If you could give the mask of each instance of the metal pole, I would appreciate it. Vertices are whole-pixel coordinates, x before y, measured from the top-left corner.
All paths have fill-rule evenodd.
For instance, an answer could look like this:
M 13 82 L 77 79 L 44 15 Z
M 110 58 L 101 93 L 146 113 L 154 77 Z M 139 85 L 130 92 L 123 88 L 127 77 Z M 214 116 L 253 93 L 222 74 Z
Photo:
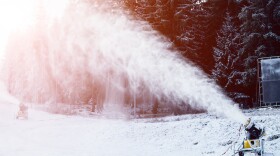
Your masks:
M 136 94 L 135 96 L 136 92 L 136 86 L 134 81 L 134 91 L 133 96 L 134 110 L 134 118 L 136 118 Z
M 257 81 L 256 86 L 257 84 L 256 97 L 256 105 L 260 105 L 258 106 L 261 107 L 260 98 L 260 82 L 261 84 L 260 79 L 260 75 L 259 77 L 260 73 L 260 70 L 259 72 L 260 68 L 260 60 L 258 57 L 257 62 Z

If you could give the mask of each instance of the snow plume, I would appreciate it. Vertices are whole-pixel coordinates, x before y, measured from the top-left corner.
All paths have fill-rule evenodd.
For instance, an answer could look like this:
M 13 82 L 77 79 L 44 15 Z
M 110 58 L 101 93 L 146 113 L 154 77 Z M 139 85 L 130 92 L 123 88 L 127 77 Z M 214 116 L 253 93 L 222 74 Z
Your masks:
M 86 3 L 78 2 L 74 2 L 65 9 L 65 14 L 58 18 L 50 18 L 42 13 L 45 17 L 40 19 L 47 19 L 38 22 L 35 26 L 28 31 L 21 33 L 18 32 L 10 38 L 10 43 L 7 48 L 7 52 L 4 65 L 4 79 L 12 93 L 19 98 L 40 103 L 48 102 L 83 103 L 89 102 L 92 97 L 96 97 L 96 102 L 104 103 L 104 105 L 122 105 L 126 103 L 132 103 L 134 99 L 139 103 L 151 103 L 154 99 L 172 105 L 187 104 L 194 108 L 202 109 L 243 122 L 245 118 L 238 108 L 235 109 L 233 101 L 226 97 L 218 87 L 208 78 L 204 74 L 201 70 L 195 67 L 175 51 L 171 50 L 172 46 L 163 36 L 152 30 L 150 26 L 144 22 L 135 20 L 115 9 L 110 10 L 108 7 L 102 7 L 98 4 L 90 5 Z
M 0 104 L 4 104 L 2 103 L 7 104 L 7 103 L 10 104 L 18 104 L 20 103 L 18 99 L 17 99 L 13 96 L 8 93 L 6 89 L 6 87 L 0 80 Z

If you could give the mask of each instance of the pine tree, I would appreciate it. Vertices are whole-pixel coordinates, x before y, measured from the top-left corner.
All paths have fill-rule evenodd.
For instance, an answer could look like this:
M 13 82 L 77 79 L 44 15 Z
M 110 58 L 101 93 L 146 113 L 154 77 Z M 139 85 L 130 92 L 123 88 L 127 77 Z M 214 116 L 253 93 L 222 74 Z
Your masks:
M 170 0 L 156 0 L 156 16 L 155 18 L 157 26 L 157 30 L 168 37 L 172 40 L 173 38 L 173 30 L 174 32 L 173 25 L 174 7 L 174 2 Z
M 240 88 L 240 84 L 238 80 L 240 76 L 240 68 L 241 70 L 239 59 L 240 57 L 238 52 L 241 46 L 240 43 L 240 39 L 241 41 L 239 30 L 234 21 L 234 18 L 230 15 L 229 10 L 227 10 L 225 18 L 224 17 L 225 21 L 223 23 L 221 28 L 217 34 L 217 36 L 216 40 L 217 44 L 213 49 L 213 54 L 215 62 L 214 68 L 212 72 L 212 77 L 218 82 L 220 86 L 226 90 L 229 96 L 231 96 L 234 100 L 238 100 L 238 96 L 242 95 Z
M 137 16 L 142 19 L 149 22 L 151 25 L 155 25 L 156 21 L 156 0 L 137 0 L 136 3 L 135 9 L 136 15 Z
M 209 2 L 189 0 L 185 0 L 181 1 L 177 1 L 175 8 L 174 23 L 175 27 L 174 31 L 175 39 L 175 43 L 179 50 L 181 50 L 182 54 L 203 68 L 207 73 L 211 71 L 213 67 L 214 61 L 211 50 L 215 43 L 216 30 L 221 22 L 224 2 L 222 1 L 213 1 Z
M 275 57 L 276 55 L 279 56 L 280 54 L 280 1 L 275 0 L 271 0 L 267 3 L 266 8 L 266 10 L 268 14 L 268 25 L 267 30 L 265 35 L 264 33 L 264 38 L 266 41 L 268 51 L 267 55 L 270 56 L 274 55 Z
M 238 16 L 242 23 L 240 27 L 241 29 L 242 43 L 242 47 L 240 51 L 241 59 L 240 57 L 240 62 L 243 62 L 243 70 L 244 71 L 240 72 L 241 77 L 238 81 L 245 87 L 244 93 L 245 93 L 254 99 L 255 98 L 257 78 L 256 76 L 257 70 L 257 59 L 261 57 L 279 55 L 280 45 L 279 34 L 279 30 L 274 28 L 279 27 L 276 21 L 279 13 L 279 8 L 277 12 L 277 8 L 279 7 L 279 2 L 276 0 L 247 0 L 245 6 L 242 7 L 241 11 Z
M 131 6 L 129 7 L 134 10 L 136 17 L 148 22 L 155 30 L 166 36 L 172 40 L 173 30 L 173 14 L 174 16 L 173 9 L 173 1 L 167 0 L 137 0 L 134 7 L 130 5 L 133 3 L 126 3 L 127 6 Z

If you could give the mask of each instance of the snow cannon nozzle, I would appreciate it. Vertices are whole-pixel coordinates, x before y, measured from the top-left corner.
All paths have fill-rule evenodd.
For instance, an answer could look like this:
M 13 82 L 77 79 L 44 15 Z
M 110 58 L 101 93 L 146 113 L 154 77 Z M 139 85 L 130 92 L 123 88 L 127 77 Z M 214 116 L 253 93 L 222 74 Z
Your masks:
M 265 129 L 264 128 L 257 125 L 250 119 L 252 118 L 249 118 L 244 125 L 246 133 L 247 139 L 258 139 L 262 137 L 263 136 L 264 136 Z

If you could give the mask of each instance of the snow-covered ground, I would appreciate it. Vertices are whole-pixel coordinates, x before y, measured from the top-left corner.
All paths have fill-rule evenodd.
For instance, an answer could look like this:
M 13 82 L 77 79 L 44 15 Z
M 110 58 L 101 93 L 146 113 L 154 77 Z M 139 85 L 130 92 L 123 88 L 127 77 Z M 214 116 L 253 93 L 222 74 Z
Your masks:
M 15 120 L 15 113 L 18 108 L 14 105 L 0 103 L 0 156 L 83 156 L 187 156 L 200 156 L 204 155 L 215 156 L 219 156 L 228 150 L 224 155 L 229 156 L 233 154 L 232 149 L 233 145 L 237 140 L 238 144 L 242 141 L 244 135 L 243 131 L 238 139 L 239 129 L 240 125 L 224 118 L 218 118 L 212 115 L 207 114 L 189 115 L 159 118 L 155 119 L 144 119 L 130 120 L 97 118 L 91 117 L 71 116 L 57 115 L 30 109 L 29 112 L 29 120 Z M 251 116 L 257 123 L 266 127 L 267 133 L 267 137 L 280 134 L 280 109 L 259 109 L 245 112 L 247 116 Z M 280 156 L 280 138 L 275 137 L 265 142 L 265 150 L 270 153 L 274 153 L 275 156 Z

